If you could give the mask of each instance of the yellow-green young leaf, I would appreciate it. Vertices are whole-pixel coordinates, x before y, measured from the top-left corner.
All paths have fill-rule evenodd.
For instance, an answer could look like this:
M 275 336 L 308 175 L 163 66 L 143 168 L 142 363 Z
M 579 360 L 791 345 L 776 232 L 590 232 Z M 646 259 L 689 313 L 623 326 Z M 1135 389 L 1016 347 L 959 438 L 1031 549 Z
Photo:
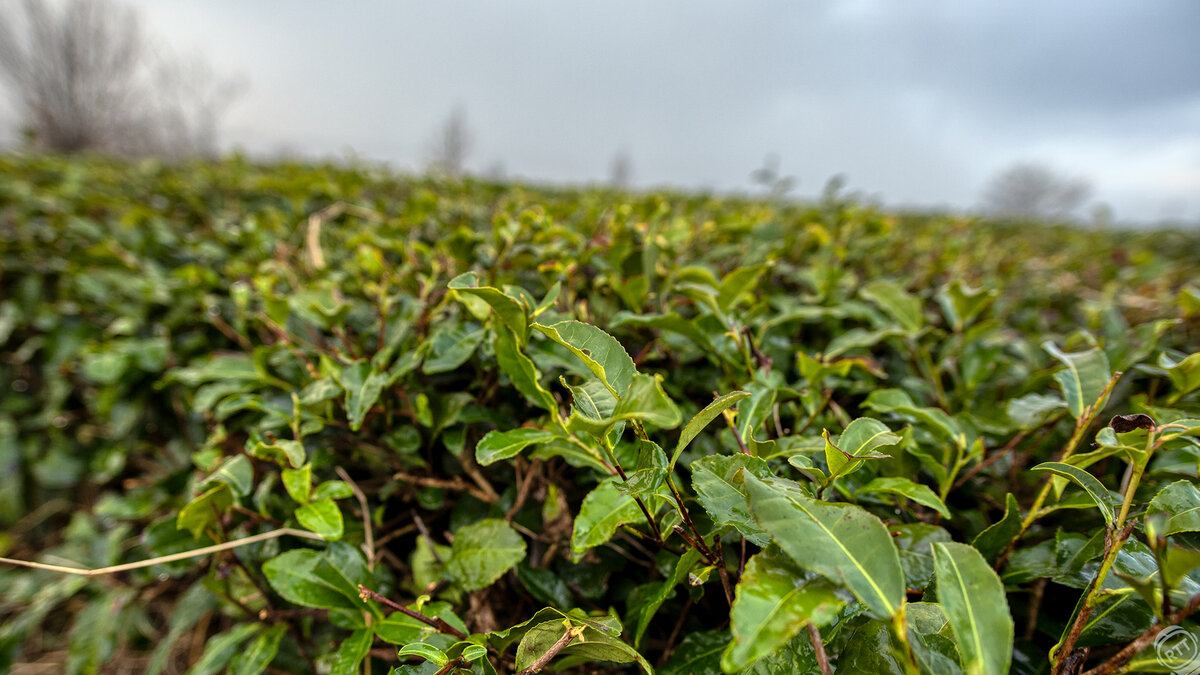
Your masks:
M 1065 368 L 1055 373 L 1054 378 L 1060 385 L 1069 410 L 1075 418 L 1081 417 L 1086 409 L 1096 404 L 1104 390 L 1111 375 L 1108 359 L 1104 351 L 1096 348 L 1081 352 L 1067 353 L 1058 348 L 1052 341 L 1046 341 L 1041 344 L 1043 349 L 1064 364 Z
M 323 482 L 312 491 L 310 495 L 311 499 L 343 499 L 353 496 L 353 491 L 349 485 L 343 481 L 339 480 L 331 480 Z
M 1167 374 L 1175 390 L 1175 398 L 1180 397 L 1200 387 L 1200 352 L 1191 354 L 1175 364 L 1167 368 Z
M 207 486 L 215 482 L 221 482 L 229 485 L 233 492 L 240 496 L 245 496 L 249 493 L 253 485 L 253 469 L 246 455 L 237 455 L 225 460 L 220 467 L 205 479 L 202 485 Z
M 645 517 L 633 498 L 617 489 L 613 478 L 609 478 L 602 482 L 585 497 L 574 523 L 571 544 L 576 559 L 589 549 L 608 541 L 620 525 L 645 522 Z
M 916 333 L 922 328 L 924 321 L 921 301 L 911 295 L 900 285 L 893 281 L 877 280 L 863 286 L 859 293 L 865 298 L 875 304 L 909 333 Z
M 982 675 L 1001 675 L 1008 674 L 1012 656 L 1014 626 L 1003 584 L 992 568 L 977 550 L 965 544 L 950 542 L 933 543 L 932 548 L 937 584 L 937 596 L 954 632 L 963 664 L 967 672 Z
M 887 529 L 877 517 L 856 506 L 820 502 L 807 497 L 795 482 L 774 478 L 760 479 L 743 471 L 750 498 L 750 506 L 760 525 L 789 556 L 804 568 L 813 570 L 835 582 L 843 585 L 868 608 L 868 613 L 876 618 L 889 619 L 902 609 L 904 601 L 905 581 L 897 550 Z
M 251 449 L 251 454 L 255 457 L 273 461 L 282 466 L 290 465 L 295 468 L 299 468 L 305 463 L 307 455 L 301 442 L 294 440 L 279 440 L 272 444 L 258 443 Z
M 681 421 L 682 417 L 680 411 L 663 390 L 660 376 L 635 374 L 627 389 L 621 395 L 612 416 L 616 419 L 636 420 L 649 423 L 664 429 L 675 428 Z
M 358 675 L 361 664 L 369 652 L 374 635 L 373 631 L 369 628 L 362 628 L 355 631 L 345 639 L 334 654 L 330 675 Z
M 959 332 L 977 316 L 999 293 L 996 289 L 975 289 L 968 286 L 959 279 L 942 287 L 937 295 L 937 299 L 947 320 L 955 331 Z
M 668 471 L 672 471 L 681 453 L 694 438 L 711 422 L 719 416 L 727 409 L 742 399 L 747 398 L 750 394 L 744 391 L 735 391 L 716 399 L 693 417 L 684 427 L 669 462 Z
M 205 650 L 198 661 L 187 671 L 188 675 L 214 675 L 224 670 L 237 651 L 241 644 L 263 628 L 263 624 L 255 623 L 241 623 L 229 630 L 208 639 L 205 644 Z
M 278 652 L 280 642 L 287 628 L 286 623 L 277 623 L 258 635 L 244 650 L 237 653 L 233 656 L 229 664 L 229 675 L 257 675 L 265 671 Z
M 493 348 L 497 363 L 510 380 L 515 388 L 531 403 L 553 414 L 558 414 L 558 407 L 554 398 L 540 383 L 540 374 L 530 358 L 521 350 L 514 334 L 503 325 L 494 330 Z
M 900 495 L 939 512 L 944 518 L 951 519 L 951 514 L 944 503 L 929 487 L 901 477 L 880 477 L 874 479 L 864 486 L 856 491 L 856 495 L 875 492 L 882 492 Z
M 234 498 L 229 486 L 225 483 L 221 483 L 196 497 L 181 509 L 176 520 L 177 529 L 189 530 L 195 538 L 199 538 L 207 526 L 221 516 L 233 504 Z
M 1032 468 L 1031 471 L 1046 471 L 1068 479 L 1083 488 L 1096 504 L 1108 525 L 1112 526 L 1115 518 L 1112 500 L 1108 491 L 1101 482 L 1089 473 L 1077 467 L 1062 462 L 1045 462 Z
M 344 524 L 341 512 L 333 500 L 325 498 L 315 500 L 301 506 L 295 510 L 295 515 L 300 524 L 307 529 L 320 535 L 327 540 L 332 541 L 342 538 Z
M 446 570 L 451 579 L 464 590 L 471 591 L 486 587 L 526 557 L 526 544 L 508 522 L 500 519 L 486 519 L 461 528 L 454 533 L 450 558 L 446 562 Z
M 416 656 L 431 662 L 440 667 L 445 666 L 449 659 L 443 651 L 432 645 L 422 642 L 408 643 L 398 650 L 398 656 L 403 657 Z
M 477 444 L 475 454 L 477 463 L 483 466 L 487 466 L 498 461 L 514 457 L 527 446 L 545 443 L 556 437 L 554 433 L 542 429 L 524 428 L 519 428 L 507 431 L 489 431 Z
M 572 320 L 568 320 L 548 326 L 534 323 L 530 326 L 565 347 L 602 381 L 612 394 L 618 397 L 628 388 L 636 369 L 633 361 L 620 343 L 614 338 L 595 326 Z
M 885 459 L 891 456 L 877 452 L 877 448 L 895 445 L 901 441 L 901 437 L 891 431 L 883 423 L 871 418 L 861 418 L 852 421 L 834 444 L 830 439 L 827 430 L 822 434 L 825 439 L 825 454 L 831 476 L 845 475 L 857 470 L 866 459 Z
M 309 502 L 312 482 L 311 464 L 306 464 L 298 469 L 290 469 L 286 468 L 281 471 L 281 478 L 285 488 L 291 498 L 300 505 Z
M 473 272 L 468 272 L 452 279 L 448 284 L 448 288 L 460 293 L 472 295 L 481 299 L 491 306 L 502 323 L 517 336 L 519 344 L 525 344 L 528 326 L 528 319 L 525 307 L 517 300 L 493 287 L 479 286 L 477 275 Z
M 736 268 L 725 276 L 722 280 L 718 290 L 717 303 L 721 310 L 727 312 L 731 309 L 742 295 L 753 290 L 770 265 L 765 263 Z
M 730 627 L 733 637 L 722 657 L 722 666 L 725 672 L 739 672 L 750 664 L 780 648 L 809 623 L 819 626 L 827 624 L 835 619 L 845 602 L 836 595 L 834 587 L 824 578 L 807 575 L 782 553 L 772 547 L 757 554 L 747 562 L 744 574 L 736 587 L 736 597 L 730 613 Z
M 598 630 L 587 624 L 582 624 L 583 632 L 559 652 L 560 657 L 575 657 L 588 661 L 601 661 L 613 663 L 637 663 L 645 673 L 653 673 L 653 669 L 637 651 L 611 633 Z M 524 633 L 518 646 L 515 661 L 517 670 L 527 668 L 539 658 L 571 628 L 577 628 L 582 625 L 572 616 L 568 620 L 554 619 L 538 623 Z
M 486 647 L 478 644 L 470 644 L 463 648 L 461 658 L 468 663 L 477 660 L 485 655 L 487 651 Z
M 1018 503 L 1013 493 L 1008 493 L 1006 497 L 1006 510 L 1002 519 L 986 528 L 975 537 L 971 544 L 987 559 L 994 560 L 1012 541 L 1019 534 L 1022 520 Z

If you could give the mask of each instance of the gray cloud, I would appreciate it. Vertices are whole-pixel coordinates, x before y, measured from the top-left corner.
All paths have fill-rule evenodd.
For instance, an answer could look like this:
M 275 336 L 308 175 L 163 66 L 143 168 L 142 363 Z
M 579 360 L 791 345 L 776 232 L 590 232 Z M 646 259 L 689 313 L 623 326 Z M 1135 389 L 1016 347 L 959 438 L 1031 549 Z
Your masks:
M 227 137 L 234 144 L 261 152 L 288 147 L 311 153 L 353 152 L 408 168 L 423 167 L 435 129 L 457 104 L 463 106 L 477 142 L 468 165 L 481 170 L 501 160 L 510 174 L 564 182 L 603 180 L 617 151 L 629 150 L 637 184 L 749 190 L 748 174 L 772 151 L 782 157 L 782 170 L 799 177 L 801 194 L 814 195 L 832 173 L 848 173 L 852 185 L 896 203 L 973 206 L 988 176 L 1013 161 L 1032 158 L 1093 179 L 1097 196 L 1126 218 L 1200 217 L 1200 4 L 1183 0 L 1131 4 L 1114 0 L 1085 3 L 886 2 L 881 0 L 736 3 L 651 3 L 620 1 L 588 6 L 527 0 L 472 2 L 243 3 L 232 0 L 139 0 L 151 27 L 180 49 L 199 49 L 223 69 L 246 74 L 251 88 L 230 117 Z

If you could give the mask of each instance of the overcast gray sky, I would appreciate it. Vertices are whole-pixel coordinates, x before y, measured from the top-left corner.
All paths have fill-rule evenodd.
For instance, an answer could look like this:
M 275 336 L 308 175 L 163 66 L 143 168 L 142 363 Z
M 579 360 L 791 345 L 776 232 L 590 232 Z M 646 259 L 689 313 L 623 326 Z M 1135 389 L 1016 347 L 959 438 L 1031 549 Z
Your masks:
M 770 152 L 780 156 L 782 173 L 796 176 L 800 196 L 816 195 L 831 175 L 845 173 L 851 186 L 893 205 L 977 206 L 988 177 L 1016 161 L 1033 160 L 1093 181 L 1095 201 L 1110 204 L 1119 219 L 1200 221 L 1200 1 L 1027 1 L 651 2 L 452 1 L 248 2 L 241 0 L 137 0 L 151 31 L 181 51 L 201 52 L 223 72 L 242 75 L 249 87 L 226 119 L 225 143 L 255 152 L 291 151 L 342 156 L 348 151 L 405 169 L 422 168 L 431 156 L 432 136 L 456 106 L 462 106 L 475 141 L 467 165 L 478 172 L 501 163 L 508 175 L 560 182 L 606 181 L 618 150 L 630 153 L 636 185 L 749 191 L 749 174 Z

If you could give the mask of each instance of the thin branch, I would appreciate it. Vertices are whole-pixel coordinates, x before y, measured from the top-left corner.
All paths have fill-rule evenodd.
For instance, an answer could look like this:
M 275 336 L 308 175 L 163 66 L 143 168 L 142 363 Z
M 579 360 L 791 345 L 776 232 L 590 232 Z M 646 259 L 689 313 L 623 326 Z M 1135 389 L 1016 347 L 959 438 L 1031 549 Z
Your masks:
M 830 665 L 819 630 L 810 620 L 807 625 L 810 642 L 814 650 L 822 675 L 832 675 L 832 671 Z
M 737 430 L 732 417 L 728 410 L 722 411 L 722 415 L 733 436 L 739 447 L 742 454 L 750 455 L 751 453 L 746 444 Z
M 350 488 L 359 503 L 364 527 L 364 551 L 369 569 L 373 571 L 375 556 L 375 547 L 371 519 L 366 496 L 356 483 L 340 465 L 336 470 L 337 474 Z
M 0 557 L 0 562 L 30 568 L 82 576 L 99 576 L 123 572 L 201 556 L 288 535 L 314 540 L 325 541 L 320 535 L 311 532 L 289 528 L 272 531 L 197 549 L 130 563 L 100 568 L 83 568 L 55 565 Z
M 1141 635 L 1112 657 L 1092 670 L 1087 671 L 1082 675 L 1109 675 L 1117 670 L 1145 648 L 1169 625 L 1177 625 L 1200 608 L 1200 592 L 1191 598 L 1185 606 L 1169 617 L 1169 623 L 1159 623 L 1146 630 Z
M 453 636 L 460 640 L 466 639 L 467 635 L 440 618 L 432 618 L 404 606 L 360 584 L 357 588 L 361 599 L 366 600 L 371 599 L 434 628 L 440 632 Z
M 545 653 L 541 656 L 532 664 L 518 673 L 518 675 L 531 675 L 540 671 L 548 665 L 551 660 L 568 645 L 571 641 L 580 636 L 584 632 L 585 626 L 570 627 L 559 640 L 549 647 Z

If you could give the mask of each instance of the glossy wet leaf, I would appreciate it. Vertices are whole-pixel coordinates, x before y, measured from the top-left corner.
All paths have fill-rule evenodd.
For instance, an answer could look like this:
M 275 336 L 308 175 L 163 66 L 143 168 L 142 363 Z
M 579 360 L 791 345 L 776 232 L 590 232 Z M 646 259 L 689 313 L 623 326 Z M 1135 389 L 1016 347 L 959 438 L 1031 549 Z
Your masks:
M 811 578 L 783 553 L 773 548 L 769 548 L 752 557 L 746 564 L 745 572 L 736 588 L 736 597 L 730 613 L 731 629 L 733 640 L 723 654 L 722 665 L 727 672 L 736 672 L 782 647 L 810 623 L 819 626 L 832 622 L 845 603 L 826 579 L 819 577 Z
M 901 496 L 939 512 L 944 518 L 951 518 L 952 514 L 939 497 L 927 486 L 916 483 L 910 479 L 898 477 L 881 477 L 873 479 L 855 492 L 859 495 L 873 493 L 887 493 Z
M 1110 494 L 1100 481 L 1089 473 L 1075 466 L 1059 462 L 1046 462 L 1033 467 L 1031 471 L 1045 471 L 1068 479 L 1083 488 L 1097 506 L 1108 525 L 1112 527 L 1115 516 Z
M 963 664 L 968 672 L 977 672 L 983 675 L 1002 675 L 1008 673 L 1011 661 L 1014 624 L 1009 609 L 1004 586 L 984 557 L 974 547 L 952 542 L 939 542 L 932 545 L 936 574 L 939 604 L 943 607 L 954 633 Z
M 744 476 L 745 471 L 762 478 L 771 475 L 767 463 L 762 459 L 739 453 L 735 455 L 715 455 L 698 459 L 691 464 L 692 484 L 698 500 L 717 525 L 731 527 L 756 545 L 765 546 L 771 539 L 758 524 L 748 505 Z
M 904 578 L 896 548 L 886 528 L 878 518 L 853 505 L 818 502 L 806 496 L 789 481 L 774 478 L 760 479 L 750 474 L 744 476 L 750 497 L 750 506 L 759 523 L 791 558 L 801 566 L 815 571 L 850 590 L 876 617 L 888 618 L 899 612 L 904 602 Z
M 475 454 L 477 462 L 482 466 L 487 466 L 501 460 L 509 459 L 517 455 L 526 447 L 547 442 L 556 437 L 554 433 L 540 429 L 523 428 L 506 431 L 490 431 L 477 444 Z

